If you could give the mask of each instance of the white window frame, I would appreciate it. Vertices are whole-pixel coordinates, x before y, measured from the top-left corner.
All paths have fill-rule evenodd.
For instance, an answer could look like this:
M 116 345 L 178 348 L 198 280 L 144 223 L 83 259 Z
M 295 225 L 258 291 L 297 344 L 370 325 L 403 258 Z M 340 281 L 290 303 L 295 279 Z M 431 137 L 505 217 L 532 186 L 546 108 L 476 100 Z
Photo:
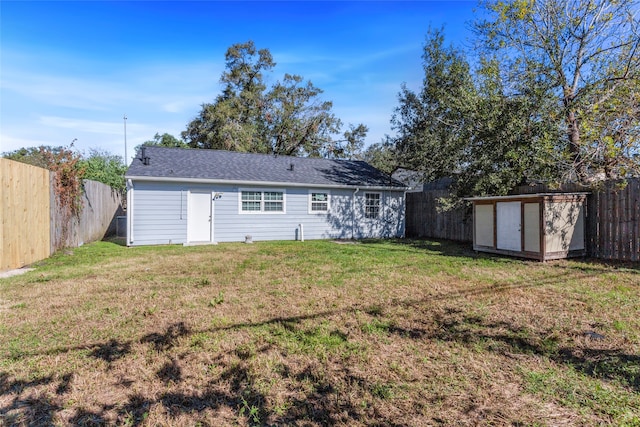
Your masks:
M 266 188 L 238 188 L 238 213 L 242 215 L 279 215 L 286 214 L 286 189 Z M 242 210 L 242 196 L 243 192 L 260 192 L 260 210 L 246 211 Z M 282 193 L 282 206 L 284 208 L 280 211 L 275 211 L 265 210 L 265 202 L 269 202 L 269 200 L 265 200 L 265 193 L 272 193 L 270 192 L 278 193 Z
M 364 197 L 363 203 L 364 201 L 364 218 L 367 220 L 378 220 L 381 218 L 382 214 L 382 207 L 383 197 L 381 192 L 374 192 L 366 191 L 368 192 L 364 192 L 363 199 Z M 367 212 L 367 208 L 369 207 L 367 204 L 367 195 L 370 195 L 368 194 L 374 195 L 378 195 L 378 206 L 377 215 L 374 217 L 369 217 Z
M 327 190 L 314 190 L 310 189 L 308 195 L 308 214 L 320 215 L 327 214 L 331 211 L 331 193 Z M 327 198 L 326 202 L 327 206 L 327 210 L 313 210 L 312 207 L 313 203 L 321 203 L 323 202 L 313 201 L 312 198 L 313 194 L 326 194 Z

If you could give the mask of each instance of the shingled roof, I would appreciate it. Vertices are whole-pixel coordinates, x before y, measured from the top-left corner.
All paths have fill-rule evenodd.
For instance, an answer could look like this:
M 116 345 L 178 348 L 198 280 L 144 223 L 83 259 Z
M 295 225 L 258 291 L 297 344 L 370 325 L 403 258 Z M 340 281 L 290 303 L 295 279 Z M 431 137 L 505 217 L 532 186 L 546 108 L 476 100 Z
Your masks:
M 218 150 L 184 149 L 148 146 L 138 152 L 137 156 L 132 162 L 126 174 L 126 178 L 136 180 L 189 181 L 216 182 L 246 184 L 252 183 L 261 184 L 285 184 L 301 186 L 352 187 L 406 189 L 406 186 L 363 161 L 321 159 L 234 152 Z

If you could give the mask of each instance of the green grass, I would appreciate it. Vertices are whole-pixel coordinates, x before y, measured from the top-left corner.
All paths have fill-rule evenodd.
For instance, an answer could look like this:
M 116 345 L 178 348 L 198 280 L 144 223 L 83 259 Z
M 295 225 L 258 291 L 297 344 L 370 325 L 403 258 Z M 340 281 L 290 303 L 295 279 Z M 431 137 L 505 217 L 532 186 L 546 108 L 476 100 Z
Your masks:
M 319 425 L 558 425 L 640 425 L 640 269 L 586 261 L 560 261 L 546 264 L 474 253 L 467 245 L 425 240 L 371 241 L 340 244 L 328 241 L 255 243 L 189 247 L 171 246 L 128 248 L 106 241 L 61 252 L 35 266 L 35 272 L 0 280 L 0 374 L 0 425 Z M 586 332 L 597 332 L 605 339 L 594 339 Z

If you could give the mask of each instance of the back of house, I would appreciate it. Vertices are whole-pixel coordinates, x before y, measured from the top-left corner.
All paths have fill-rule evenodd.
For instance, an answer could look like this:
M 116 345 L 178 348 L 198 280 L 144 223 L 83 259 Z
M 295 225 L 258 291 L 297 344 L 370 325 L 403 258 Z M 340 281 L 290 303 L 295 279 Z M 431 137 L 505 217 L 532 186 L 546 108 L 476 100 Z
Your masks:
M 403 237 L 405 225 L 405 185 L 362 161 L 305 158 L 212 150 L 182 149 L 150 146 L 141 148 L 126 173 L 127 187 L 127 244 L 131 246 L 161 244 L 199 244 L 219 242 L 245 241 L 249 235 L 251 240 L 351 239 Z

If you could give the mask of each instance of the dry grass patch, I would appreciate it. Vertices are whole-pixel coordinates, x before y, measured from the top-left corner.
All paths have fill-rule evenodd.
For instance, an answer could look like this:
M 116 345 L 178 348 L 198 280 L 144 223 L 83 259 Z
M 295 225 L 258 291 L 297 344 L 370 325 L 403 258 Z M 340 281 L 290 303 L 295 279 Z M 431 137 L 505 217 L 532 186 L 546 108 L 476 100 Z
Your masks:
M 547 425 L 640 424 L 640 270 L 635 266 L 617 266 L 579 261 L 564 261 L 545 264 L 474 254 L 465 245 L 428 241 L 372 241 L 348 246 L 320 240 L 316 242 L 278 242 L 192 247 L 171 246 L 126 248 L 105 241 L 57 255 L 28 274 L 0 280 L 0 424 L 11 425 L 442 425 Z

